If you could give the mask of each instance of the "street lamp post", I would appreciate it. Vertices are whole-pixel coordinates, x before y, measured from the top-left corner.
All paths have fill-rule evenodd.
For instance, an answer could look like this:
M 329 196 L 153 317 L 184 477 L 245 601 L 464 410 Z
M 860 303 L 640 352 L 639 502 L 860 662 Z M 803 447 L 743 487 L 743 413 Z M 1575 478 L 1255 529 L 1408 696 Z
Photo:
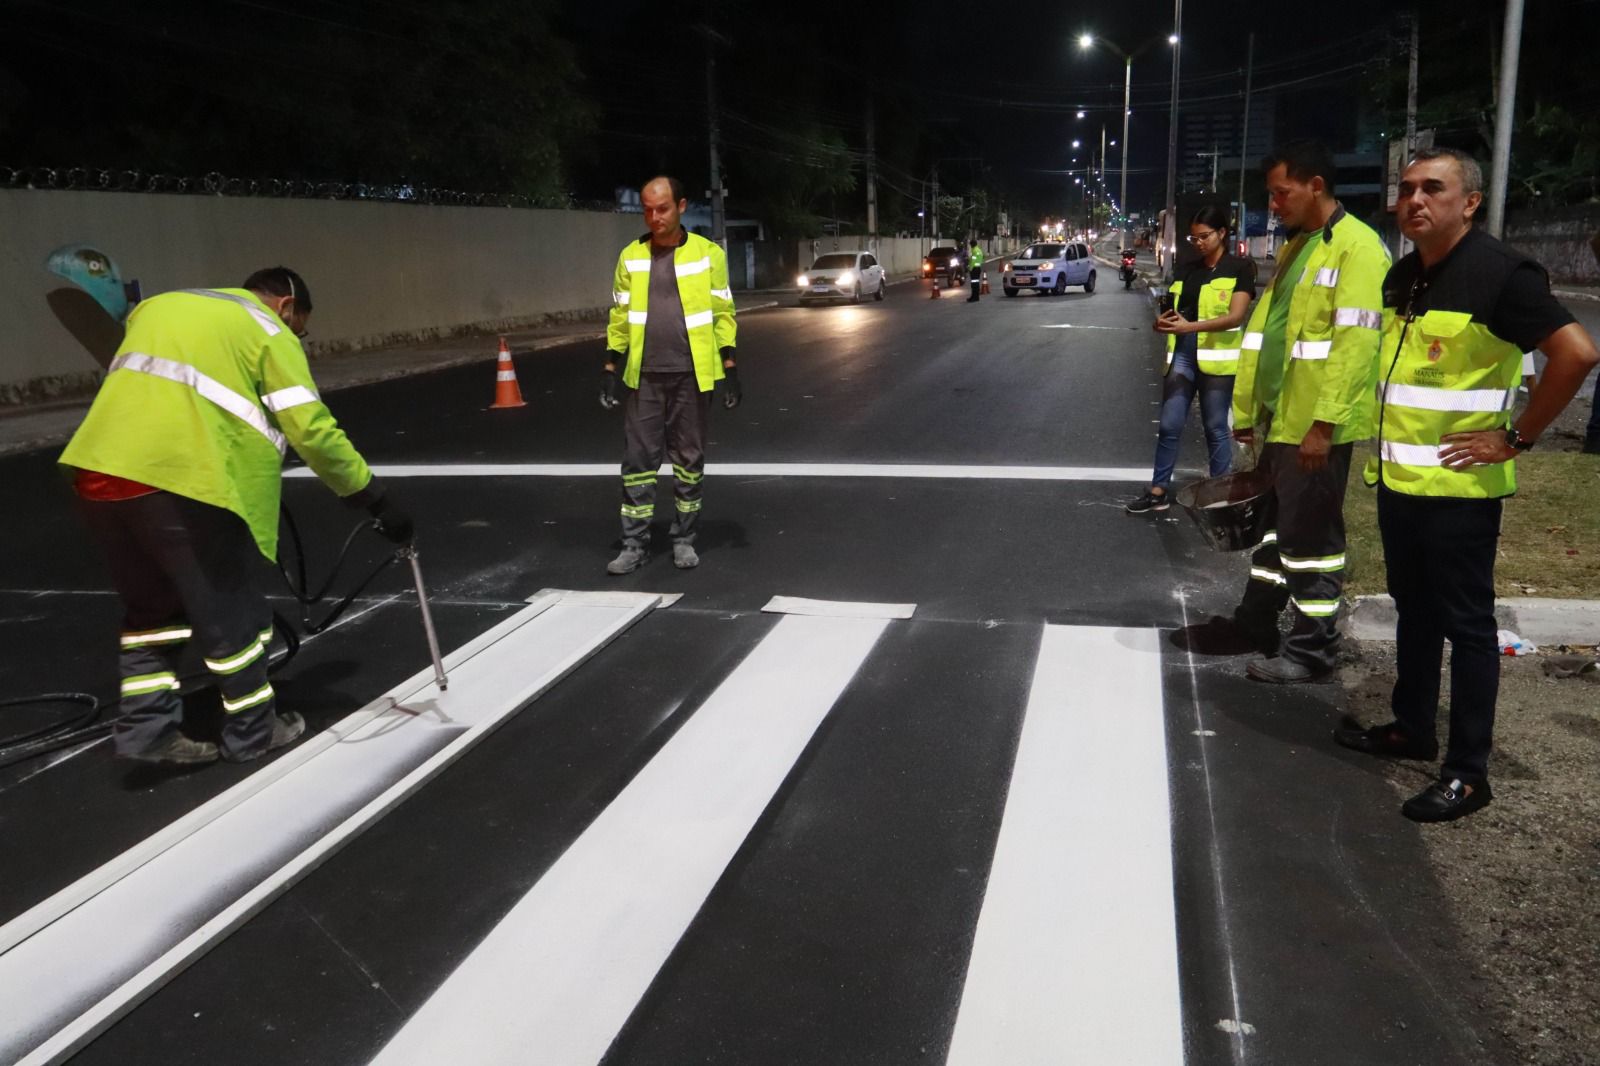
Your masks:
M 1172 277 L 1176 253 L 1177 222 L 1176 217 L 1176 167 L 1180 53 L 1178 47 L 1181 30 L 1182 0 L 1174 0 L 1175 7 L 1173 32 L 1168 41 L 1174 46 L 1172 69 L 1171 100 L 1170 105 L 1166 194 L 1167 223 L 1173 227 L 1173 249 L 1168 255 L 1165 276 L 1169 281 Z
M 1131 52 L 1126 52 L 1109 40 L 1083 32 L 1077 41 L 1081 49 L 1086 50 L 1097 43 L 1124 60 L 1125 70 L 1124 84 L 1122 144 L 1119 202 L 1119 210 L 1125 213 L 1127 209 L 1127 181 L 1130 135 L 1131 95 L 1131 66 L 1133 59 L 1151 45 L 1162 41 L 1161 37 L 1153 38 Z M 1126 218 L 1119 228 L 1119 253 L 1126 250 Z M 1165 38 L 1169 44 L 1176 44 L 1176 33 Z

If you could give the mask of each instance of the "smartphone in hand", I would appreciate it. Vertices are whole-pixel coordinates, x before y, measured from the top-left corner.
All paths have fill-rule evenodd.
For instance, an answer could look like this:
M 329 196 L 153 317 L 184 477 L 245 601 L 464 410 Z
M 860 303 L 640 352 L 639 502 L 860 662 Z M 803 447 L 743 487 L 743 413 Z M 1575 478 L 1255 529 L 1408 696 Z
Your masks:
M 1159 315 L 1164 315 L 1174 310 L 1174 303 L 1172 295 L 1170 291 L 1161 293 L 1158 302 L 1158 311 Z

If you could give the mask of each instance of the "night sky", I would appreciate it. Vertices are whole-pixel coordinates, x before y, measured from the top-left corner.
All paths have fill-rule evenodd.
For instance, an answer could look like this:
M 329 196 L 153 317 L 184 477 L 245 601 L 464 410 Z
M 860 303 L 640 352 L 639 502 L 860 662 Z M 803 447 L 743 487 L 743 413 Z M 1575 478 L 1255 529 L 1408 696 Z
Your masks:
M 143 0 L 0 0 L 0 167 L 82 167 L 337 182 L 417 182 L 445 189 L 528 195 L 542 203 L 601 204 L 659 171 L 679 175 L 697 199 L 708 184 L 706 106 L 707 26 L 714 35 L 725 177 L 733 202 L 789 198 L 792 220 L 827 215 L 860 221 L 868 100 L 875 115 L 884 229 L 906 224 L 935 165 L 945 192 L 985 189 L 1019 214 L 1065 207 L 1076 137 L 1080 168 L 1101 132 L 1119 140 L 1123 62 L 1110 51 L 1077 45 L 1086 31 L 1134 51 L 1128 207 L 1149 208 L 1164 194 L 1174 13 L 1170 0 L 1047 3 L 1028 13 L 967 2 L 786 3 L 689 0 L 672 5 L 635 0 L 466 0 L 447 6 L 420 0 Z M 1251 156 L 1275 137 L 1311 136 L 1350 141 L 1358 118 L 1390 127 L 1403 100 L 1404 55 L 1396 5 L 1364 0 L 1317 7 L 1259 0 L 1188 0 L 1182 24 L 1180 109 L 1242 109 L 1247 35 L 1255 33 L 1254 90 L 1279 95 L 1276 130 L 1252 129 Z M 1502 0 L 1413 0 L 1421 10 L 1423 103 L 1448 142 L 1482 152 Z M 1544 0 L 1528 6 L 1519 112 L 1558 102 L 1580 123 L 1600 124 L 1600 86 L 1572 77 L 1548 57 L 1600 32 L 1600 0 Z M 841 158 L 852 175 L 781 189 L 787 166 L 838 173 Z M 1556 161 L 1571 139 L 1558 126 L 1547 149 Z

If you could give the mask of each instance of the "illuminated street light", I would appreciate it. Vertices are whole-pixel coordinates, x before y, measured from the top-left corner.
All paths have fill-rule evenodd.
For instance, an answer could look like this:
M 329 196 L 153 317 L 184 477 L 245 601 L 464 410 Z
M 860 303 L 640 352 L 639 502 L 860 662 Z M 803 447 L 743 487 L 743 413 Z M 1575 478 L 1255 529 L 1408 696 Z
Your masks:
M 1160 42 L 1160 37 L 1152 38 L 1130 53 L 1124 51 L 1112 42 L 1085 32 L 1078 37 L 1079 48 L 1085 50 L 1097 44 L 1123 59 L 1125 64 L 1123 143 L 1120 192 L 1122 199 L 1126 201 L 1129 133 L 1129 119 L 1131 115 L 1131 66 L 1133 59 L 1151 45 Z M 1124 227 L 1119 227 L 1119 250 L 1126 250 L 1126 232 Z M 1176 33 L 1167 36 L 1168 45 L 1176 45 L 1178 37 Z

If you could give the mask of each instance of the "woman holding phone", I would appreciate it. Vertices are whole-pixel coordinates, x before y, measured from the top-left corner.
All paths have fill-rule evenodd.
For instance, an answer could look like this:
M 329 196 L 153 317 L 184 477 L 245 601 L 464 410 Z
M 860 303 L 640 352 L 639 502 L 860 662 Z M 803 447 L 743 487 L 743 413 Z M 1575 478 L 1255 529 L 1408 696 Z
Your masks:
M 1231 465 L 1230 407 L 1241 341 L 1241 327 L 1254 294 L 1254 263 L 1227 253 L 1231 227 L 1227 209 L 1208 204 L 1195 213 L 1187 239 L 1199 256 L 1179 269 L 1153 328 L 1167 337 L 1167 357 L 1154 470 L 1150 487 L 1125 509 L 1132 515 L 1165 510 L 1170 504 L 1169 495 L 1181 434 L 1197 392 L 1208 447 L 1210 476 L 1228 473 Z

